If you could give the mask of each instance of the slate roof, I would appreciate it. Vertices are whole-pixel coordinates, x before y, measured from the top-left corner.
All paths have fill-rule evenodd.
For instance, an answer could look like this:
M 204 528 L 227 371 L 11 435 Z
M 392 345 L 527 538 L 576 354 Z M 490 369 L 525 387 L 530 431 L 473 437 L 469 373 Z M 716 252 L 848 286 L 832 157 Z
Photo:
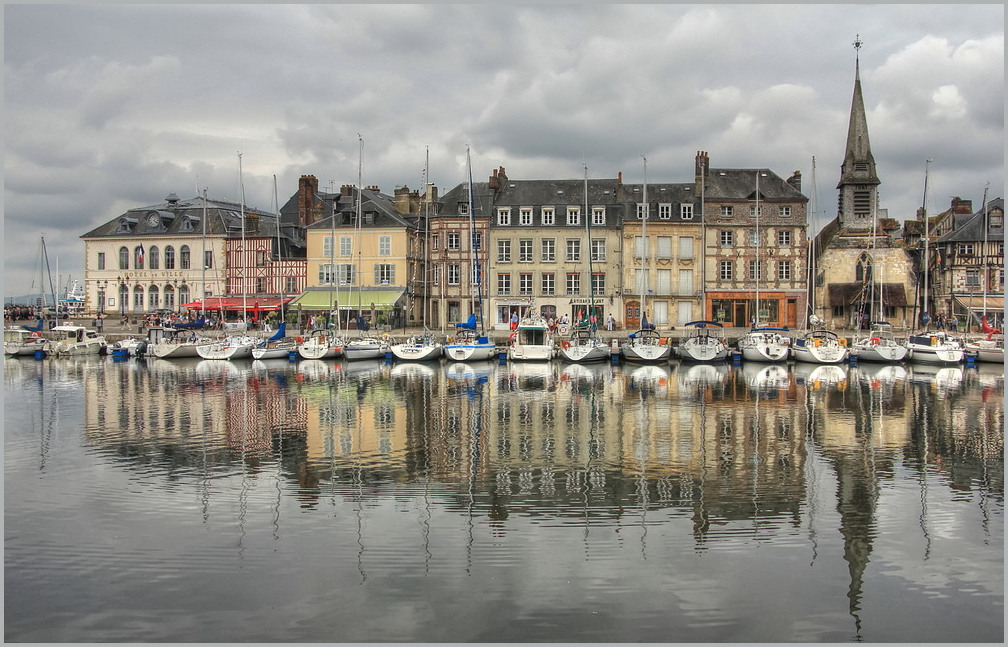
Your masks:
M 361 212 L 364 217 L 362 228 L 416 228 L 418 217 L 401 214 L 396 210 L 394 198 L 373 189 L 363 188 L 361 192 L 362 199 Z M 316 201 L 321 201 L 323 206 L 322 217 L 317 221 L 306 227 L 306 229 L 356 229 L 356 224 L 353 218 L 356 214 L 356 186 L 349 196 L 338 193 L 327 193 L 319 192 L 316 196 Z M 337 214 L 333 223 L 330 209 Z M 368 214 L 372 214 L 373 221 L 368 221 Z
M 982 242 L 984 238 L 984 211 L 982 208 L 974 214 L 954 214 L 953 230 L 938 239 L 936 243 L 953 242 Z M 1004 235 L 1003 218 L 1001 227 L 989 226 L 986 237 L 988 241 L 1004 240 Z M 987 202 L 987 208 L 988 214 L 996 209 L 1003 211 L 1003 198 L 998 198 Z
M 802 193 L 771 170 L 762 168 L 754 169 L 738 169 L 712 168 L 709 172 L 707 185 L 704 190 L 704 196 L 706 201 L 739 200 L 755 200 L 756 174 L 760 174 L 759 188 L 760 192 L 760 199 L 800 202 L 809 201 Z

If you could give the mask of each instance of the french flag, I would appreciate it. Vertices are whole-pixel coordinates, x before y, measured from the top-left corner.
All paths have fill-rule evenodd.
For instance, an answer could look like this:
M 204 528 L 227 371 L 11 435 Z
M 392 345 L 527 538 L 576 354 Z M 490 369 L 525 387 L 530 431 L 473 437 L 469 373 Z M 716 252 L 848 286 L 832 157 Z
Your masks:
M 144 255 L 144 248 L 142 244 L 138 247 L 137 254 L 137 261 L 138 265 L 143 263 Z

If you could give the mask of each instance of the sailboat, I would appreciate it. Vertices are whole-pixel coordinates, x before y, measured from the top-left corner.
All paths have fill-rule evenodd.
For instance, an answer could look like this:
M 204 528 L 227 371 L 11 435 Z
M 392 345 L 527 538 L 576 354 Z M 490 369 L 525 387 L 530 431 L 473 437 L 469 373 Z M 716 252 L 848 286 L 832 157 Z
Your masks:
M 738 342 L 738 347 L 744 360 L 762 362 L 783 362 L 788 359 L 790 352 L 791 340 L 786 334 L 787 328 L 760 326 L 760 281 L 762 272 L 761 241 L 759 226 L 760 221 L 759 190 L 759 183 L 760 171 L 756 172 L 756 191 L 755 195 L 756 205 L 755 219 L 756 227 L 756 254 L 757 272 L 754 278 L 755 286 L 755 311 L 751 328 Z
M 661 337 L 654 324 L 647 321 L 645 302 L 648 280 L 648 241 L 646 235 L 646 224 L 650 211 L 650 206 L 647 200 L 647 160 L 644 156 L 643 195 L 644 211 L 642 215 L 641 237 L 643 242 L 642 259 L 642 277 L 640 281 L 640 306 L 641 316 L 639 329 L 629 335 L 621 349 L 624 360 L 630 362 L 647 363 L 666 362 L 671 355 L 672 347 L 665 338 Z
M 245 317 L 247 310 L 247 301 L 245 277 L 243 272 L 241 284 L 243 304 L 242 319 L 239 325 L 240 333 L 228 335 L 222 338 L 205 340 L 196 344 L 196 352 L 199 357 L 208 360 L 226 360 L 247 359 L 252 357 L 252 348 L 256 345 L 256 340 L 247 334 L 247 324 Z M 241 153 L 238 154 L 239 172 L 241 230 L 242 240 L 241 251 L 243 259 L 246 253 L 245 232 L 245 213 L 244 206 L 245 198 L 242 178 Z
M 810 314 L 808 320 L 809 328 L 794 340 L 792 347 L 792 357 L 799 362 L 822 364 L 838 364 L 847 360 L 849 353 L 845 339 L 840 338 L 835 332 L 825 328 L 825 323 L 815 313 L 813 265 L 815 259 L 814 236 L 810 234 L 810 240 L 807 265 L 809 269 L 808 284 L 808 305 Z M 815 170 L 815 158 L 812 157 L 812 224 L 814 232 L 816 187 Z
M 296 352 L 297 345 L 294 340 L 286 336 L 286 323 L 284 313 L 284 306 L 285 296 L 283 286 L 284 278 L 282 274 L 281 223 L 276 181 L 276 177 L 274 174 L 274 191 L 273 196 L 277 217 L 277 253 L 278 261 L 277 265 L 279 274 L 278 281 L 280 289 L 278 307 L 280 323 L 276 332 L 269 338 L 262 341 L 252 349 L 252 357 L 259 360 L 268 359 L 281 359 L 288 358 L 291 352 Z
M 711 334 L 712 329 L 723 329 L 723 324 L 717 321 L 701 320 L 686 323 L 685 326 L 690 328 L 690 333 L 675 349 L 679 358 L 687 362 L 709 363 L 727 360 L 729 349 L 723 334 Z
M 929 364 L 957 364 L 963 360 L 964 352 L 959 340 L 943 330 L 928 330 L 930 318 L 928 311 L 929 295 L 928 284 L 930 269 L 929 246 L 929 218 L 926 208 L 928 181 L 928 166 L 931 160 L 927 159 L 925 168 L 924 194 L 922 208 L 922 215 L 925 223 L 924 248 L 922 267 L 924 278 L 923 298 L 924 302 L 921 318 L 924 327 L 924 331 L 908 336 L 908 357 L 911 362 Z
M 592 262 L 592 250 L 590 230 L 591 216 L 588 199 L 588 188 L 587 165 L 585 165 L 584 195 L 585 203 L 586 244 L 584 248 L 587 252 L 587 270 L 589 290 L 589 304 L 588 315 L 571 327 L 570 339 L 561 340 L 558 350 L 559 357 L 566 361 L 578 363 L 586 363 L 604 361 L 609 355 L 609 349 L 600 338 L 597 329 L 597 322 L 594 317 L 594 286 L 592 282 L 593 273 Z
M 371 328 L 370 324 L 361 312 L 361 295 L 362 285 L 358 279 L 358 314 L 356 318 L 356 326 L 358 330 L 358 338 L 347 341 L 343 349 L 344 356 L 348 360 L 377 359 L 383 357 L 388 346 L 387 339 L 379 339 L 372 334 L 368 334 Z M 357 195 L 357 246 L 358 262 L 357 273 L 360 277 L 360 270 L 359 261 L 361 253 L 360 245 L 362 221 L 362 166 L 363 140 L 359 135 L 359 161 Z
M 896 338 L 893 332 L 891 323 L 885 320 L 885 311 L 883 301 L 884 280 L 880 276 L 882 265 L 877 250 L 877 234 L 878 220 L 877 205 L 873 205 L 872 255 L 873 259 L 871 278 L 872 292 L 877 286 L 878 308 L 878 319 L 873 319 L 869 310 L 870 327 L 868 334 L 855 340 L 851 347 L 851 353 L 857 357 L 859 361 L 897 363 L 903 361 L 908 353 L 908 348 Z M 870 311 L 871 305 L 870 298 L 868 304 Z
M 983 313 L 981 319 L 981 332 L 986 336 L 969 339 L 964 344 L 965 351 L 974 355 L 978 361 L 1004 364 L 1004 335 L 1002 331 L 989 324 L 987 316 L 987 299 L 988 279 L 986 267 L 982 278 L 983 284 Z M 986 258 L 988 243 L 987 238 L 989 225 L 988 218 L 987 188 L 986 186 L 983 197 L 984 207 L 984 219 L 983 223 L 984 233 L 983 254 Z
M 470 263 L 469 268 L 470 298 L 475 297 L 474 307 L 466 321 L 455 323 L 455 336 L 448 339 L 444 347 L 444 352 L 447 358 L 453 361 L 482 361 L 492 359 L 496 354 L 496 346 L 486 336 L 482 294 L 482 275 L 475 233 L 473 186 L 470 151 L 467 146 L 468 196 L 469 236 Z
M 440 359 L 443 353 L 443 345 L 425 325 L 423 334 L 409 338 L 404 342 L 391 345 L 390 350 L 396 359 L 406 361 L 431 361 Z M 429 280 L 428 260 L 429 256 L 430 215 L 429 210 L 431 195 L 428 179 L 429 167 L 429 152 L 424 171 L 424 198 L 425 204 L 424 223 L 425 239 L 423 311 L 426 317 Z
M 38 313 L 39 318 L 35 326 L 24 325 L 7 327 L 4 331 L 4 356 L 17 357 L 21 356 L 34 357 L 38 351 L 43 358 L 50 349 L 52 343 L 44 334 L 46 330 L 45 305 L 46 301 L 43 277 L 43 271 L 48 268 L 48 260 L 45 246 L 44 235 L 40 238 L 39 265 L 39 286 L 38 297 L 39 309 Z M 55 306 L 55 292 L 53 292 L 53 301 Z

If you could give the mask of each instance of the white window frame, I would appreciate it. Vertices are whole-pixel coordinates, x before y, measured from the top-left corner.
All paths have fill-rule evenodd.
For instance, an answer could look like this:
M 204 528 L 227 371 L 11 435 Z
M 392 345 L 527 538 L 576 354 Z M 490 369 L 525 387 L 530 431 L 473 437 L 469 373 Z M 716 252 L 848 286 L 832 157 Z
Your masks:
M 791 206 L 785 205 L 779 207 L 779 215 L 783 217 L 791 217 Z
M 545 226 L 551 226 L 555 225 L 555 207 L 542 207 L 541 213 L 542 225 Z
M 733 205 L 722 205 L 720 208 L 721 216 L 724 217 L 733 217 Z
M 670 259 L 673 257 L 672 246 L 672 236 L 656 236 L 656 247 L 655 258 L 660 259 Z
M 783 247 L 790 247 L 792 238 L 790 230 L 779 230 L 777 233 L 777 238 L 778 246 Z
M 497 294 L 500 296 L 510 296 L 511 292 L 511 273 L 498 273 L 497 278 Z
M 446 282 L 449 285 L 460 285 L 461 269 L 459 264 L 448 264 L 446 268 L 447 279 Z
M 459 232 L 448 232 L 447 235 L 446 246 L 446 250 L 451 251 L 458 251 L 462 248 L 460 246 L 461 236 Z
M 502 263 L 507 263 L 511 262 L 511 239 L 498 239 L 498 247 L 497 262 Z
M 556 262 L 556 240 L 552 238 L 544 238 L 541 242 L 541 249 L 542 251 L 541 262 Z
M 555 273 L 551 272 L 543 272 L 541 275 L 541 294 L 544 296 L 555 296 Z
M 778 260 L 777 265 L 777 281 L 788 281 L 792 280 L 793 274 L 793 268 L 791 260 Z
M 682 220 L 693 220 L 693 213 L 694 205 L 690 203 L 682 203 L 680 206 L 680 214 Z
M 719 245 L 722 247 L 729 247 L 733 246 L 734 242 L 733 230 L 720 230 L 719 235 Z
M 567 215 L 566 222 L 567 226 L 579 226 L 581 223 L 581 210 L 580 206 L 568 206 L 566 211 Z
M 658 215 L 660 220 L 670 220 L 672 212 L 672 203 L 660 203 L 658 209 Z
M 511 207 L 499 207 L 497 210 L 497 225 L 502 226 L 509 226 L 511 223 Z
M 721 260 L 719 262 L 718 275 L 720 280 L 725 281 L 729 281 L 734 280 L 734 272 L 733 261 L 729 260 Z
M 520 215 L 520 219 L 519 224 L 522 226 L 531 226 L 533 223 L 533 211 L 532 207 L 521 207 L 519 215 Z
M 340 256 L 352 256 L 352 236 L 340 236 Z
M 605 207 L 592 207 L 592 224 L 595 226 L 605 226 Z
M 637 220 L 644 220 L 648 212 L 648 205 L 644 203 L 637 203 Z
M 678 253 L 680 259 L 691 260 L 694 258 L 694 238 L 691 236 L 679 236 L 679 246 Z
M 533 291 L 533 273 L 529 272 L 523 272 L 519 274 L 519 295 L 525 296 L 532 295 Z
M 519 239 L 519 251 L 518 262 L 533 262 L 533 239 Z
M 578 296 L 581 294 L 580 289 L 580 282 L 581 274 L 578 272 L 568 272 L 566 275 L 566 296 Z
M 606 262 L 606 243 L 605 239 L 592 239 L 590 243 L 591 247 L 591 260 L 594 262 Z
M 567 239 L 566 244 L 566 260 L 570 262 L 579 261 L 581 260 L 581 249 L 580 244 L 582 240 L 575 238 L 573 239 Z

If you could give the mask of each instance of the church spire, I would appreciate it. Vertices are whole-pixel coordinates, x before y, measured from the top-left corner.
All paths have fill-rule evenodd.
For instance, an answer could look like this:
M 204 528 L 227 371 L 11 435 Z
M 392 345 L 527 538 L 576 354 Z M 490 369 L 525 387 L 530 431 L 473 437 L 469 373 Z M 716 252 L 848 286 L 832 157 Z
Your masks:
M 842 226 L 862 227 L 866 219 L 870 222 L 872 210 L 877 206 L 877 187 L 881 183 L 877 175 L 875 162 L 871 150 L 861 85 L 859 65 L 859 53 L 862 43 L 858 34 L 853 44 L 856 54 L 855 80 L 844 159 L 841 169 L 841 175 L 837 188 L 840 192 L 838 215 Z

